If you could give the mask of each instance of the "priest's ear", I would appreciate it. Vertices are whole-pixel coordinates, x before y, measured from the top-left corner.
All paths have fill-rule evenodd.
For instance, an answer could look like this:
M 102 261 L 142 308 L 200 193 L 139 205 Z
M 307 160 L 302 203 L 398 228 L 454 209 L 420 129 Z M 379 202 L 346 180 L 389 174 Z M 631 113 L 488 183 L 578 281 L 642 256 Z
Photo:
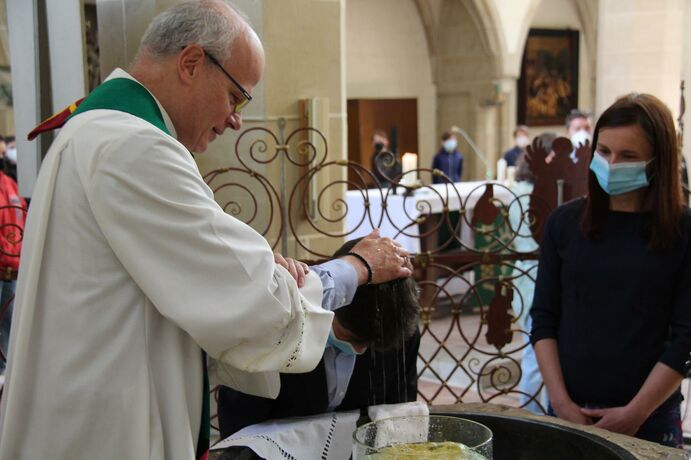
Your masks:
M 195 44 L 184 47 L 178 55 L 176 63 L 177 63 L 177 71 L 179 79 L 186 84 L 191 84 L 198 76 L 205 64 L 205 52 L 201 46 Z

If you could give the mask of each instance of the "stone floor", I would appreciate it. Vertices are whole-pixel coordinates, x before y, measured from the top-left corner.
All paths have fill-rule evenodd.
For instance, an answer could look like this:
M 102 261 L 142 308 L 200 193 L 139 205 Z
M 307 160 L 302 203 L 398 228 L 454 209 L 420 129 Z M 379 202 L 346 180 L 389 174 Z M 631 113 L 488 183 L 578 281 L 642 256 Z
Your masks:
M 445 377 L 452 390 L 444 389 L 430 402 L 434 404 L 453 404 L 457 402 L 456 396 L 466 391 L 462 398 L 462 402 L 482 402 L 484 398 L 494 397 L 491 402 L 510 405 L 518 405 L 518 398 L 516 394 L 498 395 L 499 391 L 491 387 L 488 377 L 477 381 L 480 366 L 490 360 L 496 365 L 506 365 L 509 371 L 505 372 L 501 381 L 505 385 L 496 385 L 500 388 L 510 387 L 518 376 L 517 362 L 520 362 L 522 337 L 519 333 L 514 333 L 512 342 L 502 349 L 508 357 L 504 358 L 496 356 L 497 351 L 495 347 L 487 344 L 484 335 L 486 330 L 480 321 L 480 313 L 460 315 L 460 321 L 454 323 L 452 315 L 444 315 L 433 319 L 430 326 L 430 331 L 437 339 L 428 333 L 424 334 L 421 341 L 420 354 L 431 361 L 431 367 L 438 375 L 427 369 L 422 375 L 419 381 L 419 390 L 429 398 L 433 396 L 439 387 L 439 377 Z M 436 339 L 444 341 L 445 349 L 434 355 L 440 347 Z M 457 368 L 457 361 L 462 357 L 463 368 Z M 484 374 L 491 366 L 485 368 Z M 418 362 L 418 370 L 422 364 Z

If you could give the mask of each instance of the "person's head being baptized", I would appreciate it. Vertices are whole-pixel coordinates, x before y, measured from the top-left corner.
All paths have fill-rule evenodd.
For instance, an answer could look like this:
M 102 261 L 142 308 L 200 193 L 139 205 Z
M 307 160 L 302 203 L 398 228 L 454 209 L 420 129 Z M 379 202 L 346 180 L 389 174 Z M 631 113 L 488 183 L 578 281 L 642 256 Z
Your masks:
M 386 351 L 402 347 L 405 339 L 413 335 L 417 327 L 420 308 L 415 283 L 412 278 L 399 279 L 376 285 L 363 285 L 358 288 L 351 303 L 336 310 L 329 343 L 344 352 L 360 354 L 370 347 L 377 351 Z M 361 238 L 347 242 L 334 253 L 334 258 L 346 255 Z

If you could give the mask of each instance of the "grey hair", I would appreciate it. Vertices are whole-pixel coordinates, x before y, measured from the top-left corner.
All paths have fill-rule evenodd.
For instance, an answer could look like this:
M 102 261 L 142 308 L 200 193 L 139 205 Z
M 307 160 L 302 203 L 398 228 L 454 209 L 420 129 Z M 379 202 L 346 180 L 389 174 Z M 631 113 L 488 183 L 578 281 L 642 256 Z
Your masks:
M 218 7 L 219 3 L 206 0 L 189 0 L 178 4 L 156 16 L 146 30 L 140 44 L 140 49 L 156 57 L 164 57 L 176 54 L 184 47 L 196 43 L 218 60 L 222 62 L 230 59 L 233 43 L 246 26 L 242 21 L 233 20 L 225 14 L 221 14 Z

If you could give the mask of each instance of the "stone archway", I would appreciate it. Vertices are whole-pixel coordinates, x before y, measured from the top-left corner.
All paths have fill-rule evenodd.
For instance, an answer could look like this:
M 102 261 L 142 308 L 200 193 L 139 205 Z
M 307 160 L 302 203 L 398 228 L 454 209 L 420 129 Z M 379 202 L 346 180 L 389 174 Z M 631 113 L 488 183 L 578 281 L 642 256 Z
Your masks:
M 454 125 L 463 128 L 478 147 L 477 155 L 470 144 L 462 140 L 459 144 L 466 157 L 464 179 L 484 179 L 488 170 L 492 170 L 501 144 L 500 139 L 506 122 L 496 96 L 502 91 L 498 85 L 502 78 L 503 36 L 493 3 L 480 0 L 462 2 L 458 0 L 415 0 L 424 26 L 430 54 L 432 60 L 433 78 L 437 88 L 437 135 Z
M 541 7 L 550 6 L 545 1 L 539 0 L 508 4 L 499 0 L 415 0 L 425 27 L 428 45 L 433 62 L 433 77 L 438 88 L 438 130 L 448 129 L 449 119 L 457 118 L 469 128 L 469 134 L 476 139 L 488 158 L 495 161 L 503 150 L 512 145 L 512 132 L 516 124 L 517 82 L 520 75 L 523 52 L 529 31 Z M 565 0 L 571 3 L 576 14 L 575 23 L 582 34 L 582 57 L 585 62 L 580 75 L 584 94 L 578 103 L 585 108 L 594 108 L 597 46 L 598 0 Z M 464 53 L 452 49 L 453 45 L 445 42 L 443 27 L 465 26 L 465 32 L 458 35 L 457 43 L 475 48 L 472 58 L 485 61 L 479 67 Z M 450 65 L 470 65 L 477 73 L 460 78 L 449 78 L 447 74 Z M 469 158 L 469 165 L 476 178 L 483 178 L 484 171 L 481 162 Z M 449 116 L 445 116 L 446 101 L 456 108 Z M 465 119 L 457 114 L 458 107 L 466 107 L 467 114 Z M 475 97 L 464 98 L 460 94 L 469 94 Z

